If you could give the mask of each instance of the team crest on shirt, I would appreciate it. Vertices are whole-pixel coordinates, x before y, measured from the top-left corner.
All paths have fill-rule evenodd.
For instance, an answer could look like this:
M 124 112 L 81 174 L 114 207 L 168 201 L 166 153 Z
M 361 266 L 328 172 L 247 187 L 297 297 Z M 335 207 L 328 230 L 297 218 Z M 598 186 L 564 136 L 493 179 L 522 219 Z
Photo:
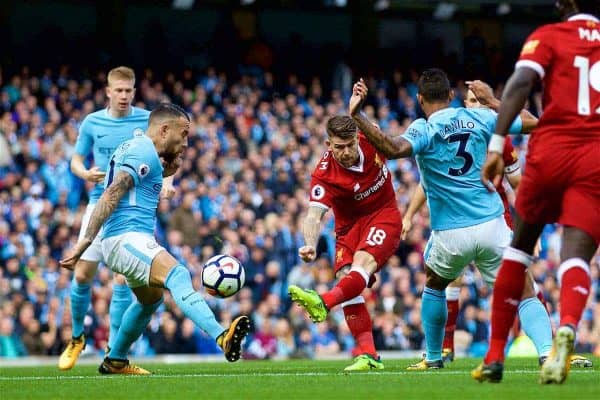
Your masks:
M 319 200 L 322 199 L 325 195 L 325 189 L 320 185 L 314 185 L 311 191 L 312 196 L 315 200 Z
M 341 248 L 337 251 L 336 256 L 336 261 L 338 262 L 342 260 L 343 256 L 343 250 L 345 249 Z
M 521 55 L 525 55 L 532 54 L 534 53 L 540 41 L 538 40 L 531 40 L 527 42 L 526 42 L 523 47 L 521 53 Z
M 133 136 L 135 137 L 139 137 L 144 135 L 144 130 L 143 130 L 140 128 L 136 128 L 133 132 Z
M 377 167 L 381 168 L 383 165 L 383 163 L 378 154 L 376 153 L 374 162 L 377 166 Z
M 150 171 L 150 167 L 146 164 L 141 164 L 138 168 L 137 172 L 140 178 L 145 178 L 143 177 L 147 176 Z

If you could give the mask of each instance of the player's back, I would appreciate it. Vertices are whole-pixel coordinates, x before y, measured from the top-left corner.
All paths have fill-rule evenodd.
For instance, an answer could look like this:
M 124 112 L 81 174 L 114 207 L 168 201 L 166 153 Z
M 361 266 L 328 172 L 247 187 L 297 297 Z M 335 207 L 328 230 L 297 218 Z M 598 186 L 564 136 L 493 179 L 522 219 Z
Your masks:
M 489 192 L 482 184 L 480 174 L 487 152 L 487 144 L 495 128 L 496 114 L 487 109 L 445 108 L 432 114 L 427 121 L 421 119 L 412 124 L 405 136 L 412 142 L 421 175 L 421 180 L 426 192 L 431 215 L 431 223 L 434 230 L 453 229 L 476 225 L 490 220 L 503 214 L 503 206 L 500 198 L 496 192 Z M 413 142 L 412 136 L 418 136 Z
M 103 238 L 115 236 L 128 232 L 139 232 L 153 234 L 155 225 L 156 213 L 160 192 L 162 188 L 163 168 L 159 156 L 151 139 L 145 135 L 140 135 L 121 144 L 110 158 L 109 165 L 105 180 L 105 187 L 109 186 L 119 172 L 125 172 L 130 174 L 134 181 L 134 187 L 122 197 L 115 210 L 103 225 Z
M 129 115 L 119 118 L 115 118 L 110 115 L 107 109 L 103 109 L 90 114 L 85 117 L 80 127 L 79 134 L 76 145 L 76 152 L 86 157 L 91 151 L 93 154 L 93 164 L 98 167 L 101 171 L 107 171 L 109 158 L 120 144 L 127 140 L 132 139 L 136 133 L 143 133 L 147 129 L 149 116 L 150 112 L 141 108 L 131 107 L 131 111 Z M 103 184 L 97 184 L 90 194 L 90 201 L 95 202 L 100 196 L 103 190 Z
M 533 132 L 532 143 L 540 142 L 542 136 L 551 135 L 542 140 L 560 144 L 581 144 L 594 140 L 600 140 L 600 24 L 598 20 L 588 15 L 580 14 L 566 21 L 542 26 L 532 33 L 524 45 L 516 67 L 528 67 L 534 69 L 543 80 L 544 86 L 543 102 L 544 110 L 537 127 Z

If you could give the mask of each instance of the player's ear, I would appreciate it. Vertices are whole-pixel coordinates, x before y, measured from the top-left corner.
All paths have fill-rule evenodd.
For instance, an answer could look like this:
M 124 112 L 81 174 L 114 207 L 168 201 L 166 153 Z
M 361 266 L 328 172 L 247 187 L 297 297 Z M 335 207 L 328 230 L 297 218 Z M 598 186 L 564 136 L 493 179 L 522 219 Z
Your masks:
M 108 84 L 105 88 L 105 93 L 108 98 L 110 98 L 111 90 L 110 91 L 110 87 Z
M 450 89 L 449 94 L 449 102 L 450 102 L 454 99 L 455 95 L 455 93 L 454 89 Z
M 325 145 L 326 145 L 328 149 L 331 149 L 331 143 L 329 139 L 326 139 L 325 141 Z
M 419 106 L 420 104 L 421 109 L 425 108 L 424 107 L 423 102 L 423 96 L 418 93 L 417 94 L 417 99 Z

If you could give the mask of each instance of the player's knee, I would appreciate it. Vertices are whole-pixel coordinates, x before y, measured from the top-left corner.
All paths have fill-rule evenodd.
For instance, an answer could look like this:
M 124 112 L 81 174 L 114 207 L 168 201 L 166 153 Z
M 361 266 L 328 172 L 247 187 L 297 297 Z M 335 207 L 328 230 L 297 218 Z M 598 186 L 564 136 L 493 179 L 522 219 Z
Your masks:
M 76 264 L 74 271 L 74 278 L 78 284 L 90 283 L 92 281 L 97 269 L 97 265 L 93 263 L 81 260 Z
M 431 269 L 426 266 L 426 286 L 432 289 L 441 291 L 445 290 L 448 285 L 451 281 L 442 277 L 437 274 Z
M 564 229 L 561 253 L 561 257 L 562 261 L 574 258 L 579 258 L 588 261 L 592 258 L 598 245 L 591 235 L 578 228 L 567 226 Z
M 373 255 L 365 251 L 360 250 L 356 252 L 353 258 L 353 265 L 360 266 L 369 274 L 375 273 L 377 269 L 377 263 Z
M 127 280 L 126 279 L 123 275 L 114 273 L 116 274 L 113 275 L 113 282 L 116 284 L 121 285 L 125 285 L 127 284 Z

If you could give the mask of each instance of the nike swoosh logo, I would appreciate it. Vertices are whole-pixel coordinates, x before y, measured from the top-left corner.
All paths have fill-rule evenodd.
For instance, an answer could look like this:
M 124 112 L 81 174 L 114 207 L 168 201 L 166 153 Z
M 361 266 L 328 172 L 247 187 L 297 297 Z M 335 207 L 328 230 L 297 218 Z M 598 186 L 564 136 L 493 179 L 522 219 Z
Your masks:
M 100 139 L 104 137 L 108 136 L 108 134 L 100 135 L 99 133 L 98 138 L 99 139 Z
M 182 296 L 182 301 L 186 301 L 189 297 L 195 294 L 195 292 L 192 292 L 185 296 Z

